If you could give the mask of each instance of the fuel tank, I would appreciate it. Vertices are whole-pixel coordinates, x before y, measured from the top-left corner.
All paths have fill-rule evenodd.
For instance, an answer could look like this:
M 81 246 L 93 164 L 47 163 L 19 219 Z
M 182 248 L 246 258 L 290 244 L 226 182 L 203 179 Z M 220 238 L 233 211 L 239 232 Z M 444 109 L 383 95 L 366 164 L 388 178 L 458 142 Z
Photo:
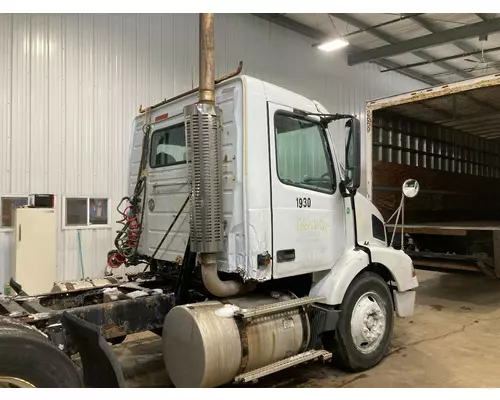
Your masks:
M 216 387 L 230 382 L 239 374 L 257 369 L 292 356 L 304 351 L 310 341 L 310 327 L 308 317 L 304 309 L 300 307 L 250 319 L 238 318 L 238 311 L 292 299 L 291 295 L 280 293 L 272 296 L 258 295 L 225 300 L 225 304 L 218 301 L 212 301 L 185 305 L 174 307 L 166 317 L 162 335 L 163 353 L 167 371 L 175 387 L 191 388 Z

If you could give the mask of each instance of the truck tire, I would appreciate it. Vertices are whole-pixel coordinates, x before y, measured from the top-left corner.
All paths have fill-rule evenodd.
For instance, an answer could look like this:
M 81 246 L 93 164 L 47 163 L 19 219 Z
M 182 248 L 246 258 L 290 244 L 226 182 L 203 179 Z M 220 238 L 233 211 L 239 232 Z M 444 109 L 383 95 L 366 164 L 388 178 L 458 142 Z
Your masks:
M 71 360 L 48 340 L 33 328 L 12 320 L 0 319 L 0 388 L 19 387 L 54 388 L 82 388 L 82 383 L 78 371 Z
M 378 364 L 387 352 L 392 336 L 394 321 L 394 311 L 392 297 L 387 283 L 377 274 L 373 272 L 366 272 L 359 275 L 350 285 L 343 299 L 339 320 L 335 331 L 324 335 L 323 342 L 325 348 L 333 353 L 332 361 L 343 369 L 352 372 L 360 372 L 371 368 Z

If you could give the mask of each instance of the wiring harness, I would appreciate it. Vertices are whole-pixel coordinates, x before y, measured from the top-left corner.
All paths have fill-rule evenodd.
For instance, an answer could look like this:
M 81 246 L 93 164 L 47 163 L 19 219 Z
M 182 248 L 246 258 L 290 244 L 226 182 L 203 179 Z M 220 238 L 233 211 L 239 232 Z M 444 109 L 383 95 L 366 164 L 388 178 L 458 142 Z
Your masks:
M 135 258 L 140 239 L 141 229 L 141 225 L 138 219 L 138 213 L 139 203 L 128 197 L 124 197 L 119 204 L 117 208 L 117 211 L 122 217 L 122 219 L 116 222 L 123 226 L 122 230 L 117 231 L 117 235 L 114 242 L 116 249 L 111 251 L 108 255 L 108 265 L 112 268 L 117 268 L 123 264 L 130 265 L 132 260 Z M 120 209 L 126 200 L 128 203 L 123 210 Z
M 142 151 L 138 174 L 132 198 L 127 196 L 122 199 L 116 208 L 122 219 L 115 221 L 123 227 L 118 231 L 114 243 L 116 249 L 110 251 L 107 256 L 108 262 L 108 266 L 112 268 L 117 268 L 124 264 L 125 266 L 136 265 L 141 261 L 137 255 L 137 251 L 142 231 L 142 223 L 144 215 L 145 205 L 141 206 L 141 196 L 145 188 L 146 180 L 146 163 L 147 159 L 150 128 L 150 124 L 146 123 L 142 129 L 144 134 L 142 146 Z M 123 206 L 124 202 L 127 205 Z

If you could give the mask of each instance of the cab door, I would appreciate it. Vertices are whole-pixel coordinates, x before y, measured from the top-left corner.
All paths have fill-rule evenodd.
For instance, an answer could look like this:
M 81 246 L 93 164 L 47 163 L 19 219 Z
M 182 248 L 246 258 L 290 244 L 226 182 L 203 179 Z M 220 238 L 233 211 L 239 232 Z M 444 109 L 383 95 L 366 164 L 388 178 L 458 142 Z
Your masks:
M 345 248 L 345 220 L 343 199 L 338 187 L 339 175 L 333 156 L 330 138 L 317 119 L 309 118 L 294 112 L 291 108 L 268 102 L 272 207 L 273 261 L 273 277 L 278 278 L 331 269 Z

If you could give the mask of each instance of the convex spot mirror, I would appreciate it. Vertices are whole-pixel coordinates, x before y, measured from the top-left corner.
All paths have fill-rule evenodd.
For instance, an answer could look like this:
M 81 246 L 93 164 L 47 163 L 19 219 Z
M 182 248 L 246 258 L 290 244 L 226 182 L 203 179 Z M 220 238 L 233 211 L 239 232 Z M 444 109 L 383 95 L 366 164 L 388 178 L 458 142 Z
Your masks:
M 359 188 L 361 181 L 361 149 L 360 126 L 360 121 L 356 118 L 351 118 L 346 122 L 345 126 L 347 134 L 345 150 L 345 187 L 350 190 L 355 190 Z
M 413 198 L 416 197 L 419 192 L 420 189 L 418 181 L 414 179 L 408 179 L 403 183 L 402 188 L 403 193 L 405 197 L 409 198 Z

